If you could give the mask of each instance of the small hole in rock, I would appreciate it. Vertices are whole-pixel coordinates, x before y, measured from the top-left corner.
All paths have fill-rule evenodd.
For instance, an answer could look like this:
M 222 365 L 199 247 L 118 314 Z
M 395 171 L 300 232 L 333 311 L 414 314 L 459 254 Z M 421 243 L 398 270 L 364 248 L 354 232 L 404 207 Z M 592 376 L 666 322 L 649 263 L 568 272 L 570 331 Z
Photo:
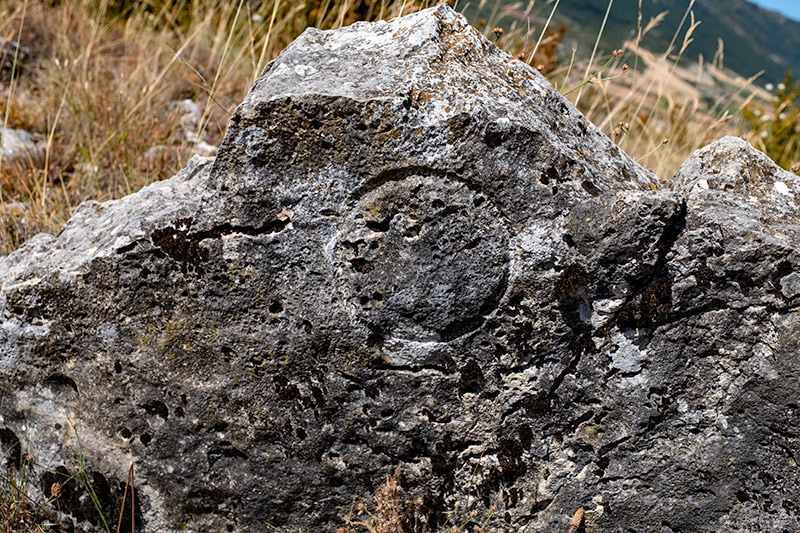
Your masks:
M 114 366 L 115 373 L 119 373 L 118 374 L 122 372 L 122 366 L 121 364 L 119 360 L 115 361 Z
M 370 261 L 360 257 L 355 259 L 350 260 L 352 267 L 357 271 L 361 273 L 368 273 L 374 269 L 374 264 Z
M 68 396 L 77 395 L 78 389 L 76 382 L 71 378 L 65 375 L 56 373 L 51 375 L 45 380 L 45 384 L 51 388 L 56 394 L 66 395 Z
M 165 420 L 167 420 L 169 415 L 169 410 L 165 404 L 160 401 L 155 400 L 145 404 L 139 406 L 144 409 L 148 415 L 154 416 L 156 415 L 160 417 Z
M 414 225 L 408 228 L 404 233 L 404 237 L 408 238 L 412 238 L 418 236 L 421 230 L 421 226 L 418 224 L 414 224 Z
M 480 243 L 480 239 L 474 239 L 466 244 L 464 247 L 465 250 L 470 250 L 476 248 L 479 243 Z
M 140 440 L 143 445 L 147 446 L 152 440 L 152 436 L 147 433 L 145 433 L 140 436 Z
M 132 436 L 132 432 L 127 428 L 123 428 L 120 430 L 120 434 L 123 438 L 128 439 Z
M 270 305 L 269 309 L 270 313 L 277 314 L 282 312 L 283 311 L 283 307 L 280 301 L 275 301 Z
M 392 216 L 386 216 L 383 220 L 379 221 L 366 221 L 366 227 L 370 230 L 377 233 L 381 233 L 386 232 L 390 229 L 391 225 Z

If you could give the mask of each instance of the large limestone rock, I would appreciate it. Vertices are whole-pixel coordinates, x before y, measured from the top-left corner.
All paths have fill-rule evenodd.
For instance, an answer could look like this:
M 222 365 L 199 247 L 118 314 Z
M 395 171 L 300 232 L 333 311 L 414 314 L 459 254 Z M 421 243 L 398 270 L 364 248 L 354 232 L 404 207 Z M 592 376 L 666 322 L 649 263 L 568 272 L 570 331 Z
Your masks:
M 130 462 L 136 466 L 138 531 L 265 531 L 270 527 L 330 532 L 342 525 L 353 501 L 364 503 L 399 464 L 409 531 L 434 530 L 457 504 L 459 518 L 495 507 L 489 531 L 565 532 L 576 509 L 585 507 L 585 531 L 796 531 L 800 525 L 800 471 L 797 466 L 800 387 L 798 181 L 741 140 L 723 139 L 686 162 L 668 191 L 595 129 L 535 71 L 498 50 L 445 5 L 403 18 L 328 32 L 308 30 L 268 67 L 235 113 L 216 160 L 195 158 L 181 174 L 116 202 L 83 205 L 59 236 L 39 236 L 0 262 L 0 440 L 14 469 L 20 447 L 36 459 L 44 488 L 75 467 L 71 457 L 85 452 L 88 478 L 109 516 L 116 516 Z M 59 503 L 79 530 L 99 530 L 99 519 L 83 489 L 68 485 Z

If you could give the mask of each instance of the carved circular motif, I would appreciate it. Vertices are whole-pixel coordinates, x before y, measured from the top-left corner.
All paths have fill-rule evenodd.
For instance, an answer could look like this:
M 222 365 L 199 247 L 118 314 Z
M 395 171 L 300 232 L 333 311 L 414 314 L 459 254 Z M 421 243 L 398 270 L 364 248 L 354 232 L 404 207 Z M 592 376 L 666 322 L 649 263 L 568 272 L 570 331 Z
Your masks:
M 463 183 L 438 176 L 413 175 L 400 180 L 387 182 L 361 196 L 347 219 L 339 236 L 339 248 L 345 271 L 349 271 L 354 300 L 376 334 L 383 337 L 425 341 L 446 341 L 477 328 L 485 315 L 495 308 L 505 289 L 508 269 L 507 249 L 509 237 L 501 215 L 484 194 L 472 190 Z

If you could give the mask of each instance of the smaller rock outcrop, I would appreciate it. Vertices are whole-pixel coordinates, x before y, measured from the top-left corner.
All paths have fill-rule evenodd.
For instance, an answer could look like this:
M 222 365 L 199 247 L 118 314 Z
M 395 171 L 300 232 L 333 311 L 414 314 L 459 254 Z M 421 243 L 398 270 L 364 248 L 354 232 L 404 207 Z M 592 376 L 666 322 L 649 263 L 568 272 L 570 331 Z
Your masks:
M 41 135 L 29 133 L 28 131 L 18 129 L 0 128 L 0 149 L 2 149 L 2 162 L 6 164 L 21 164 L 31 166 L 37 168 L 44 163 L 45 155 L 45 145 L 44 140 Z

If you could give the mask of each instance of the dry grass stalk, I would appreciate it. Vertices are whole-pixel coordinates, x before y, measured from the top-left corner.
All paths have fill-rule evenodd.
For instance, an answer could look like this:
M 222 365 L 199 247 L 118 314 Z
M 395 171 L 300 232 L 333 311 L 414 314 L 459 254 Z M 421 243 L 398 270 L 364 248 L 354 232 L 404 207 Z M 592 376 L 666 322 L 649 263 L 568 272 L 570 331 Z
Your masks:
M 427 5 L 428 1 L 380 2 L 373 0 L 310 0 L 214 0 L 207 2 L 162 2 L 142 3 L 119 0 L 67 0 L 55 3 L 45 0 L 0 0 L 0 34 L 30 47 L 31 55 L 16 66 L 7 88 L 0 90 L 0 111 L 7 126 L 37 133 L 46 141 L 44 161 L 22 160 L 0 163 L 0 254 L 7 253 L 38 231 L 56 232 L 75 206 L 86 199 L 107 200 L 128 194 L 154 181 L 168 177 L 183 167 L 201 140 L 218 145 L 230 115 L 262 68 L 310 24 L 329 29 L 359 20 L 407 14 Z M 189 98 L 199 104 L 201 116 L 192 135 L 184 134 L 179 110 L 167 103 Z
M 0 34 L 27 44 L 32 53 L 18 65 L 5 91 L 0 91 L 0 111 L 7 126 L 40 134 L 46 145 L 44 160 L 24 159 L 0 165 L 0 255 L 11 250 L 38 231 L 55 232 L 83 199 L 107 200 L 128 194 L 151 182 L 172 175 L 184 165 L 202 139 L 217 145 L 233 108 L 265 65 L 307 26 L 338 27 L 363 19 L 390 18 L 428 6 L 430 0 L 277 0 L 131 3 L 124 0 L 67 0 L 54 4 L 47 0 L 0 0 Z M 740 134 L 727 111 L 731 106 L 743 108 L 756 92 L 751 80 L 739 84 L 738 94 L 714 103 L 713 109 L 698 109 L 697 74 L 687 76 L 677 62 L 689 44 L 697 24 L 690 3 L 667 51 L 656 57 L 640 48 L 642 40 L 663 21 L 664 13 L 643 24 L 640 10 L 635 40 L 624 45 L 626 56 L 615 59 L 606 78 L 595 77 L 576 101 L 578 107 L 610 137 L 618 121 L 631 123 L 631 132 L 617 139 L 627 151 L 666 179 L 696 147 L 723 134 Z M 575 64 L 559 68 L 557 49 L 567 28 L 550 29 L 548 21 L 558 3 L 502 4 L 495 2 L 485 33 L 496 27 L 496 44 L 536 66 L 556 84 L 568 89 Z M 202 112 L 189 141 L 184 135 L 179 112 L 167 103 L 188 98 L 198 103 Z M 706 73 L 729 85 L 721 68 L 721 46 L 712 64 L 704 67 Z M 669 147 L 650 152 L 664 137 L 671 140 Z M 124 15 L 117 14 L 111 7 L 129 5 Z M 639 61 L 645 61 L 645 71 L 638 72 Z M 680 93 L 696 101 L 688 104 Z
M 573 516 L 568 533 L 576 533 L 579 529 L 583 522 L 584 518 L 585 511 L 584 507 L 579 507 Z

